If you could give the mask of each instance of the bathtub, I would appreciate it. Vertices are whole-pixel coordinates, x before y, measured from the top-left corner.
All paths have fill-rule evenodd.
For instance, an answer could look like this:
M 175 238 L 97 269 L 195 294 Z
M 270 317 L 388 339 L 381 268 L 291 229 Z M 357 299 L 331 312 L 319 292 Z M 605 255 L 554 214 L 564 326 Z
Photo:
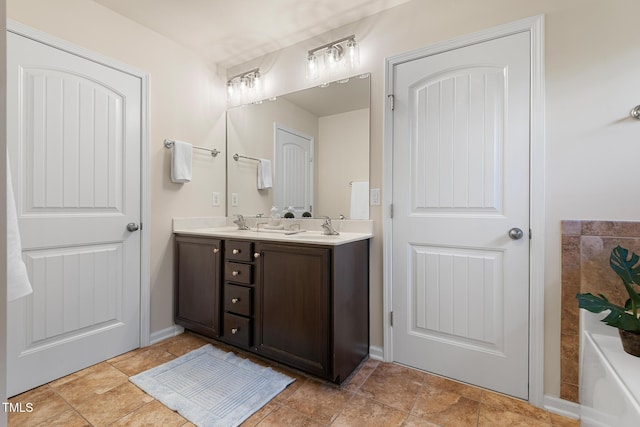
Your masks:
M 582 426 L 607 427 L 636 427 L 640 425 L 640 358 L 625 353 L 623 349 L 616 329 L 598 322 L 602 315 L 594 315 L 583 311 L 581 318 L 581 325 L 585 325 L 582 331 L 581 347 L 580 412 Z

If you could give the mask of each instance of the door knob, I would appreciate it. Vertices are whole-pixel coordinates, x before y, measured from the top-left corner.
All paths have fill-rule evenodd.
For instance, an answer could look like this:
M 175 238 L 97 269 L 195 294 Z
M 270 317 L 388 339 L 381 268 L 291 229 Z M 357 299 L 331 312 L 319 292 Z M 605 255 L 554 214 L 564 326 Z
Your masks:
M 133 223 L 128 223 L 126 227 L 129 232 L 134 232 L 138 230 L 139 230 L 139 225 L 135 223 L 131 222 Z
M 517 240 L 521 239 L 524 235 L 522 229 L 518 228 L 511 228 L 508 233 L 509 237 L 513 240 Z

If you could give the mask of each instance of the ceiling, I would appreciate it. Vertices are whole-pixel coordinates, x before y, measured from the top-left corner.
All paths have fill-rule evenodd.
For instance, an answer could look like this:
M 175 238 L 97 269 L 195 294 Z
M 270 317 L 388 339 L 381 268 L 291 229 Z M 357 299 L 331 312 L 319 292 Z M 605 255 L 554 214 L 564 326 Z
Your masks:
M 268 53 L 278 50 L 403 3 L 410 0 L 92 0 L 142 25 L 171 39 L 197 53 L 209 64 L 215 64 L 223 68 L 229 68 Z
M 333 83 L 325 87 L 321 86 L 317 86 L 281 96 L 286 99 L 318 117 L 323 117 L 366 108 L 370 107 L 370 82 L 368 77 L 362 78 L 356 76 L 350 79 L 344 79 Z M 364 74 L 362 77 L 369 76 Z

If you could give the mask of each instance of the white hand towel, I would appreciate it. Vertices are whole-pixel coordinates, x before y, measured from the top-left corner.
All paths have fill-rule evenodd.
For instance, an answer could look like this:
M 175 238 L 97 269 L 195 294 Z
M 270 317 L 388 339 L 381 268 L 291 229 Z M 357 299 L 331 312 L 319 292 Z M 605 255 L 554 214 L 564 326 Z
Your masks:
M 192 154 L 193 146 L 188 143 L 180 141 L 174 141 L 172 152 L 171 175 L 171 180 L 176 183 L 181 183 L 190 182 L 192 177 Z
M 267 189 L 272 187 L 272 175 L 271 160 L 265 159 L 259 159 L 258 165 L 257 182 L 257 189 Z
M 7 176 L 6 180 L 7 184 L 7 279 L 7 297 L 8 301 L 12 301 L 32 293 L 32 287 L 27 272 L 26 266 L 22 258 L 22 249 L 20 232 L 19 232 L 16 208 L 11 179 L 11 174 L 7 154 Z
M 369 182 L 352 182 L 351 187 L 351 204 L 350 219 L 369 219 Z

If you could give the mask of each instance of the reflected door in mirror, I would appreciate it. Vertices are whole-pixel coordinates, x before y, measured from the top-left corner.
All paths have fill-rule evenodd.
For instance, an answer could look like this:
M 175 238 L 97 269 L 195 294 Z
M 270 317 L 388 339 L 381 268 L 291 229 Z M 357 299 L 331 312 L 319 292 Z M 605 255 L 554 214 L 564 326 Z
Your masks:
M 274 200 L 275 206 L 282 210 L 291 208 L 296 218 L 300 218 L 304 212 L 312 213 L 313 187 L 313 137 L 292 129 L 287 128 L 275 123 L 275 173 Z

